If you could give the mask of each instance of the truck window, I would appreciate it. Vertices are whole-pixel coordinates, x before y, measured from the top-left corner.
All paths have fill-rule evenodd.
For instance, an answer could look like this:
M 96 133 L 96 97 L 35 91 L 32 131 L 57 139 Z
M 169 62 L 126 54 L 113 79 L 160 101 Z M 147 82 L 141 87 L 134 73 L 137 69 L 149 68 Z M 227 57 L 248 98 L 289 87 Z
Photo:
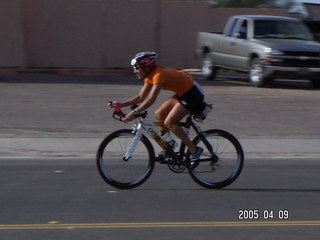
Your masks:
M 239 37 L 243 39 L 246 39 L 247 37 L 247 20 L 244 20 L 240 27 L 239 32 Z
M 254 26 L 254 37 L 257 38 L 267 38 L 290 39 L 314 40 L 312 34 L 306 26 L 302 22 L 294 21 L 279 21 L 273 20 L 275 21 L 265 20 L 256 20 Z
M 232 36 L 234 32 L 239 19 L 237 18 L 235 18 L 231 24 L 229 29 L 227 33 L 225 34 L 228 36 Z

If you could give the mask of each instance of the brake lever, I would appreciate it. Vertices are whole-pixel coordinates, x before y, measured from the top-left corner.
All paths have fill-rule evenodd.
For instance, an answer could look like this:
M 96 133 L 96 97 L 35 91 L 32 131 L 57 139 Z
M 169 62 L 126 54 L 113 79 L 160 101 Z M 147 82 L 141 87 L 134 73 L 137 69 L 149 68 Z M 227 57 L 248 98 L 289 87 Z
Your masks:
M 112 117 L 116 120 L 126 123 L 128 122 L 123 120 L 123 119 L 126 115 L 122 112 L 120 107 L 116 105 L 114 105 L 112 101 L 109 101 L 108 104 L 109 107 L 114 109 L 114 111 Z
M 121 112 L 114 111 L 113 115 L 112 116 L 113 118 L 117 120 L 128 124 L 128 122 L 123 120 L 123 119 L 125 116 L 125 114 L 124 113 L 120 111 Z

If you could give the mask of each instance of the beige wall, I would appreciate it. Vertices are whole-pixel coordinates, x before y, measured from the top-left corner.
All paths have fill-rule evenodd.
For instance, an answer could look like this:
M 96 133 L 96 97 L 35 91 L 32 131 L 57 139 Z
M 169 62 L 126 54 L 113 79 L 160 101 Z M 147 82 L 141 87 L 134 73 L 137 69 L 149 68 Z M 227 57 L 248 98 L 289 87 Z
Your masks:
M 197 63 L 194 58 L 195 37 L 198 31 L 222 31 L 224 24 L 230 16 L 238 14 L 262 14 L 287 15 L 285 10 L 230 9 L 212 8 L 205 2 L 169 2 L 134 0 L 10 0 L 1 0 L 0 7 L 1 28 L 0 51 L 0 67 L 14 66 L 31 67 L 91 68 L 101 68 L 128 67 L 129 60 L 137 51 L 159 51 L 161 64 L 178 68 L 186 68 L 195 67 Z
M 24 34 L 22 20 L 23 14 L 20 0 L 1 0 L 0 3 L 0 67 L 13 67 L 22 66 L 25 64 L 24 59 Z

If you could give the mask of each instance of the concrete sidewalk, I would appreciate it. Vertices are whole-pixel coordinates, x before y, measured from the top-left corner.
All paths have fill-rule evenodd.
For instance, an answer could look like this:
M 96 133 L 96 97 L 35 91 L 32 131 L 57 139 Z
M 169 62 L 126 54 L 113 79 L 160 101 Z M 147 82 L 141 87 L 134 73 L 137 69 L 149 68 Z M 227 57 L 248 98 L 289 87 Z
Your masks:
M 71 158 L 82 159 L 95 158 L 96 151 L 102 139 L 94 138 L 0 138 L 0 144 L 1 148 L 0 153 L 0 159 L 9 159 L 20 158 L 34 159 Z M 294 159 L 299 158 L 316 159 L 320 159 L 320 140 L 314 139 L 280 139 L 240 139 L 245 155 L 245 159 L 259 158 L 264 159 L 273 158 L 283 158 Z

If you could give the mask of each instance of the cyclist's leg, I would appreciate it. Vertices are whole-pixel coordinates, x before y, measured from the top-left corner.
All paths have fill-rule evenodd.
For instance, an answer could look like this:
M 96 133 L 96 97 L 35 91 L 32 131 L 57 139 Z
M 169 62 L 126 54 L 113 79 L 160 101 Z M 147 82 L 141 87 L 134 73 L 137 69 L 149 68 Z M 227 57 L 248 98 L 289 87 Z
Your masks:
M 175 134 L 188 148 L 190 152 L 191 153 L 195 153 L 197 149 L 190 139 L 185 133 L 179 123 L 183 118 L 189 114 L 190 114 L 190 111 L 188 110 L 178 102 L 177 102 L 168 114 L 164 121 L 164 124 L 166 128 L 167 128 Z
M 156 118 L 159 122 L 164 123 L 164 122 L 167 117 L 169 113 L 178 101 L 178 99 L 174 96 L 168 99 L 156 110 L 155 115 Z M 168 131 L 168 127 L 167 129 L 163 123 L 160 127 L 161 131 Z

